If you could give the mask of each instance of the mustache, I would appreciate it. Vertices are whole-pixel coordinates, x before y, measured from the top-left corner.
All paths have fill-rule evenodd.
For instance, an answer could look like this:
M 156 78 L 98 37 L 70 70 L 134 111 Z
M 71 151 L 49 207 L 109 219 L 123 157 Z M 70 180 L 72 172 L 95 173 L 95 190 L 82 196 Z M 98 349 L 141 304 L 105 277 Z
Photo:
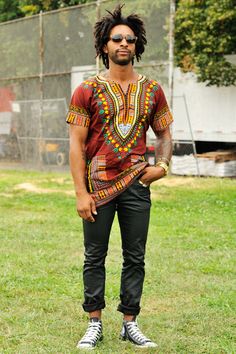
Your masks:
M 129 53 L 130 55 L 131 53 L 131 51 L 127 49 L 117 49 L 116 52 L 117 53 L 121 52 L 120 51 Z

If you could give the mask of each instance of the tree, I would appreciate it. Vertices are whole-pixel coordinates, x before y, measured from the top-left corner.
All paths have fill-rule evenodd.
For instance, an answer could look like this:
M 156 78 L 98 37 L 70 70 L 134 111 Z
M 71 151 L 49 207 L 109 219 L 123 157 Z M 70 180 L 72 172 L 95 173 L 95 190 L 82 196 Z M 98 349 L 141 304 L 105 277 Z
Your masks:
M 93 0 L 42 0 L 21 0 L 20 3 L 20 7 L 21 11 L 26 15 L 24 16 L 30 16 L 36 14 L 38 14 L 41 10 L 44 11 L 49 11 L 65 7 L 81 4 L 92 1 Z
M 175 31 L 175 56 L 176 64 L 185 72 L 191 71 L 196 73 L 198 80 L 202 82 L 206 82 L 208 86 L 212 85 L 223 86 L 235 85 L 236 81 L 236 67 L 228 62 L 224 56 L 228 54 L 235 54 L 236 50 L 236 0 L 179 0 L 177 4 Z
M 0 22 L 11 20 L 24 16 L 19 7 L 19 0 L 0 0 Z
M 94 0 L 35 0 L 0 0 L 0 23 L 6 21 L 15 19 L 26 16 L 30 16 L 38 13 L 42 10 L 43 11 L 48 11 L 55 10 L 60 8 L 82 4 L 93 1 Z

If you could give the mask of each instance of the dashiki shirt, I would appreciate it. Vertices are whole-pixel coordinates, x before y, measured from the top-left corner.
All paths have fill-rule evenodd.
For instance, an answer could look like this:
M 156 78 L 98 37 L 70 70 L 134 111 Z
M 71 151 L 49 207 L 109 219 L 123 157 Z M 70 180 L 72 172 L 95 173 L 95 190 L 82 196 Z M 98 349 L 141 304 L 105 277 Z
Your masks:
M 136 178 L 140 176 L 148 163 L 145 159 L 144 155 L 146 151 L 146 132 L 150 124 L 155 134 L 164 129 L 166 129 L 173 120 L 171 113 L 167 104 L 165 96 L 161 87 L 157 82 L 140 75 L 138 80 L 134 83 L 130 83 L 125 94 L 120 85 L 113 81 L 105 79 L 101 76 L 97 76 L 84 81 L 81 85 L 77 87 L 72 97 L 68 114 L 66 119 L 67 123 L 85 127 L 89 130 L 85 148 L 87 161 L 86 178 L 88 191 L 90 192 L 97 206 L 103 205 L 114 198 L 132 184 Z

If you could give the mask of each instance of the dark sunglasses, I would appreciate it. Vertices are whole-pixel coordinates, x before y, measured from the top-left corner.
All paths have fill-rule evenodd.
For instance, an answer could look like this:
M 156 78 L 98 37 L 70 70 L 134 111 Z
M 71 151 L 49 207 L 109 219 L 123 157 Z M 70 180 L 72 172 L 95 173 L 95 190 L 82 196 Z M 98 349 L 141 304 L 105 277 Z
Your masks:
M 110 40 L 114 41 L 112 42 L 118 43 L 122 42 L 123 39 L 125 39 L 128 44 L 132 44 L 136 43 L 137 39 L 137 37 L 132 35 L 126 34 L 128 35 L 123 36 L 122 34 L 115 34 L 110 37 Z

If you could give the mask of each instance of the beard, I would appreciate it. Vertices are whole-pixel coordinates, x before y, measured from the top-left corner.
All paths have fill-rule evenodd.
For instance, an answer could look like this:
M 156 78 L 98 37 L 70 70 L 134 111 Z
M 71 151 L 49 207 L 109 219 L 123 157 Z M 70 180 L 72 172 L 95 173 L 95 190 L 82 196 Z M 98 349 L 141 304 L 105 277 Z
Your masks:
M 109 58 L 113 63 L 123 66 L 128 65 L 134 58 L 135 54 L 129 51 L 126 52 L 128 52 L 126 56 L 124 57 L 120 57 L 119 54 L 119 50 L 116 50 L 118 51 L 108 54 Z

